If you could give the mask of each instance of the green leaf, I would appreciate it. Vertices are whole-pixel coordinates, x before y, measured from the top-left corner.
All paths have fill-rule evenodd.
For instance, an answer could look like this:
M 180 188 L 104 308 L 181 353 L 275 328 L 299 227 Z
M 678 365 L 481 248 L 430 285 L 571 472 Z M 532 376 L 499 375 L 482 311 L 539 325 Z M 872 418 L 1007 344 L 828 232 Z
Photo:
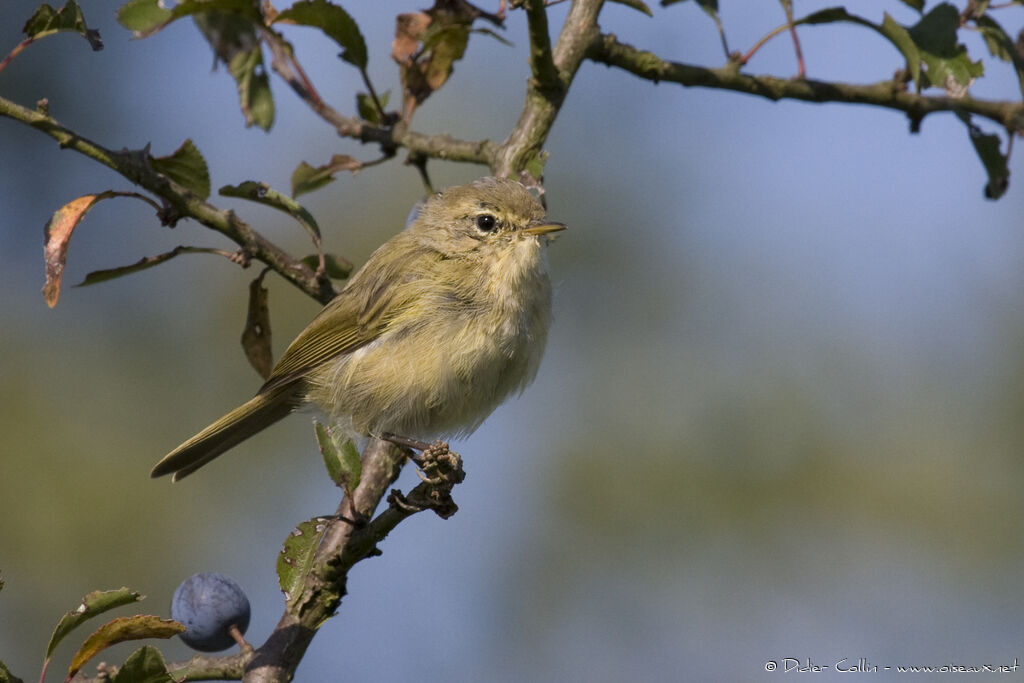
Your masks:
M 229 65 L 230 72 L 237 82 L 240 104 L 247 126 L 256 125 L 268 132 L 273 124 L 275 115 L 275 107 L 269 83 L 269 78 L 265 68 L 261 49 L 257 46 L 247 53 L 239 53 Z
M 972 81 L 983 74 L 983 63 L 971 61 L 964 46 L 958 42 L 957 32 L 960 26 L 960 13 L 952 4 L 941 3 L 928 12 L 920 21 L 908 30 L 911 37 L 920 52 L 922 61 L 926 64 L 928 85 L 944 88 L 951 96 L 963 96 Z
M 988 177 L 988 181 L 984 190 L 984 197 L 991 199 L 998 199 L 1007 191 L 1009 182 L 1008 156 L 1001 153 L 1001 143 L 998 135 L 985 133 L 977 126 L 971 122 L 971 116 L 958 111 L 958 116 L 965 123 L 972 143 L 979 158 L 985 167 Z
M 329 278 L 336 279 L 344 279 L 348 277 L 354 268 L 354 266 L 351 262 L 344 258 L 330 253 L 323 254 L 325 273 Z M 319 269 L 320 261 L 320 256 L 316 254 L 311 254 L 302 259 L 303 263 L 313 270 Z
M 170 155 L 162 157 L 150 157 L 149 161 L 153 169 L 166 176 L 204 200 L 210 196 L 210 180 L 208 168 L 204 159 L 199 151 L 190 139 L 186 139 L 178 149 Z
M 368 62 L 367 48 L 363 37 L 356 23 L 344 9 L 325 0 L 301 0 L 282 12 L 274 19 L 274 23 L 282 22 L 319 28 L 343 48 L 341 58 L 361 69 L 365 69 Z
M 117 13 L 117 20 L 125 28 L 131 31 L 138 37 L 142 37 L 158 30 L 174 19 L 172 11 L 163 7 L 158 0 L 130 0 L 120 7 Z
M 896 22 L 889 14 L 885 12 L 882 24 L 876 24 L 856 15 L 850 14 L 844 7 L 833 7 L 816 11 L 794 22 L 794 26 L 805 24 L 819 24 L 839 22 L 846 22 L 853 23 L 873 29 L 892 43 L 905 58 L 907 72 L 921 90 L 921 59 L 919 50 L 907 29 Z
M 45 659 L 49 660 L 57 646 L 67 634 L 87 620 L 112 609 L 141 600 L 142 596 L 138 592 L 132 591 L 126 587 L 115 590 L 107 591 L 95 591 L 85 595 L 79 606 L 75 609 L 66 613 L 58 622 L 47 646 Z
M 110 679 L 110 683 L 171 683 L 176 680 L 168 671 L 165 661 L 161 653 L 157 648 L 150 646 L 144 646 L 133 653 Z
M 103 43 L 97 30 L 88 28 L 81 10 L 74 0 L 69 0 L 61 10 L 56 11 L 48 4 L 42 4 L 24 26 L 22 31 L 30 38 L 37 39 L 60 32 L 77 32 L 87 40 L 94 51 L 100 51 L 103 47 Z
M 921 57 L 920 50 L 907 29 L 892 18 L 889 14 L 885 12 L 883 22 L 877 30 L 891 42 L 901 53 L 905 59 L 907 73 L 911 76 L 919 92 L 924 86 L 921 69 Z
M 543 151 L 532 154 L 525 164 L 525 169 L 533 178 L 539 182 L 543 176 L 543 170 L 548 157 L 548 153 Z
M 241 341 L 245 354 L 250 363 L 265 380 L 270 376 L 273 366 L 270 318 L 268 302 L 268 289 L 262 286 L 262 275 L 253 280 L 250 284 L 247 317 Z
M 312 215 L 303 207 L 290 197 L 274 190 L 264 183 L 253 181 L 246 181 L 236 186 L 225 185 L 219 189 L 219 195 L 243 198 L 277 209 L 293 217 L 312 237 L 314 244 L 319 246 L 321 239 L 321 235 L 318 225 Z
M 291 176 L 292 196 L 297 197 L 303 194 L 311 192 L 335 180 L 334 174 L 341 171 L 349 171 L 356 175 L 362 167 L 362 163 L 350 156 L 337 154 L 332 156 L 331 161 L 324 166 L 314 167 L 305 162 L 301 162 Z
M 990 53 L 1001 60 L 1012 63 L 1018 78 L 1020 91 L 1024 94 L 1024 59 L 1018 51 L 1014 42 L 998 23 L 986 14 L 975 19 L 976 25 L 983 38 Z
M 354 443 L 349 437 L 333 427 L 326 427 L 318 421 L 313 421 L 317 440 L 326 467 L 333 482 L 350 494 L 355 490 L 359 483 L 361 476 L 361 460 L 360 455 Z
M 628 6 L 652 17 L 653 17 L 653 14 L 649 7 L 641 0 L 611 0 L 611 1 Z
M 248 126 L 256 125 L 267 131 L 273 124 L 275 109 L 256 26 L 250 18 L 239 15 L 215 12 L 194 15 L 193 20 L 213 49 L 218 60 L 228 65 L 229 71 L 237 84 L 240 106 Z
M 183 0 L 174 5 L 173 9 L 167 10 L 161 0 L 130 0 L 118 10 L 117 19 L 122 26 L 132 31 L 137 38 L 146 37 L 155 33 L 177 19 L 195 14 L 212 13 L 225 13 L 236 14 L 246 17 L 252 22 L 259 23 L 263 20 L 257 0 Z
M 0 662 L 0 683 L 24 683 L 23 680 L 13 675 L 1 660 Z
M 130 265 L 95 271 L 88 273 L 83 280 L 76 287 L 88 286 L 138 272 L 158 265 L 182 253 L 193 252 L 194 248 L 180 246 L 170 251 L 150 257 L 144 257 L 135 263 Z
M 290 610 L 295 607 L 303 593 L 307 576 L 313 565 L 313 560 L 327 527 L 328 519 L 318 517 L 301 523 L 287 538 L 277 560 L 277 570 L 280 586 Z
M 914 9 L 920 13 L 924 11 L 923 10 L 925 5 L 925 0 L 901 0 L 904 4 Z
M 383 123 L 381 115 L 370 96 L 366 93 L 357 93 L 357 109 L 361 118 L 372 123 L 379 125 Z M 378 97 L 381 109 L 385 109 L 389 99 L 390 91 L 387 91 Z
M 185 631 L 186 627 L 179 622 L 150 615 L 135 615 L 115 619 L 103 625 L 90 635 L 75 654 L 68 669 L 68 679 L 72 678 L 96 655 L 103 650 L 115 644 L 126 641 L 150 638 L 169 638 Z

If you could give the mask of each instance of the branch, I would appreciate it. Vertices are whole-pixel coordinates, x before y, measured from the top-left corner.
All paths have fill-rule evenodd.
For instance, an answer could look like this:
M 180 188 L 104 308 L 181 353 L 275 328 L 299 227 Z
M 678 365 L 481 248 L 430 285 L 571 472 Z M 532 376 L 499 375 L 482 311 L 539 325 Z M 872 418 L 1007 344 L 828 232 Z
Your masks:
M 175 218 L 190 217 L 209 228 L 221 233 L 240 246 L 248 256 L 264 263 L 307 294 L 324 304 L 336 294 L 328 278 L 319 276 L 311 269 L 265 238 L 236 216 L 232 211 L 219 209 L 152 168 L 148 162 L 146 154 L 128 150 L 115 152 L 76 134 L 42 112 L 30 110 L 4 98 L 0 98 L 0 115 L 25 123 L 56 140 L 62 148 L 72 149 L 110 168 L 134 183 L 166 201 Z
M 387 156 L 393 156 L 397 148 L 405 148 L 411 155 L 484 165 L 492 165 L 498 146 L 489 140 L 473 141 L 460 140 L 445 134 L 432 136 L 411 131 L 401 121 L 388 125 L 375 125 L 354 117 L 345 116 L 321 99 L 289 50 L 286 42 L 275 32 L 265 29 L 262 34 L 273 55 L 271 67 L 316 114 L 333 127 L 339 136 L 379 145 Z
M 540 0 L 530 0 L 527 14 L 531 44 L 530 59 L 533 76 L 528 85 L 526 101 L 519 119 L 507 138 L 497 150 L 491 165 L 492 173 L 497 176 L 508 176 L 525 168 L 534 159 L 543 159 L 542 147 L 562 105 L 569 88 L 590 44 L 600 35 L 596 20 L 605 0 L 574 0 L 553 51 L 550 50 L 546 12 Z M 548 60 L 549 54 L 557 76 L 551 75 Z
M 782 79 L 770 76 L 757 76 L 740 73 L 737 65 L 718 68 L 708 68 L 664 60 L 654 54 L 620 42 L 614 34 L 602 34 L 589 45 L 587 57 L 594 61 L 626 70 L 635 75 L 656 82 L 673 82 L 689 87 L 695 86 L 736 91 L 763 97 L 773 100 L 790 99 L 821 103 L 828 102 L 860 103 L 904 111 L 916 125 L 929 113 L 943 111 L 960 111 L 975 114 L 1000 124 L 1012 133 L 1024 132 L 1024 103 L 1011 101 L 981 100 L 968 97 L 927 96 L 908 92 L 900 81 L 887 81 L 864 85 L 821 81 L 798 78 Z
M 343 499 L 338 509 L 338 519 L 330 522 L 314 558 L 314 567 L 308 574 L 303 594 L 291 604 L 295 607 L 286 609 L 274 631 L 263 646 L 257 649 L 246 668 L 245 681 L 255 683 L 290 680 L 317 630 L 337 609 L 345 593 L 348 571 L 356 562 L 373 554 L 377 543 L 384 538 L 393 526 L 384 529 L 371 523 L 360 526 L 350 519 L 369 519 L 396 479 L 406 458 L 405 451 L 392 443 L 373 439 L 364 451 L 362 473 L 358 487 Z

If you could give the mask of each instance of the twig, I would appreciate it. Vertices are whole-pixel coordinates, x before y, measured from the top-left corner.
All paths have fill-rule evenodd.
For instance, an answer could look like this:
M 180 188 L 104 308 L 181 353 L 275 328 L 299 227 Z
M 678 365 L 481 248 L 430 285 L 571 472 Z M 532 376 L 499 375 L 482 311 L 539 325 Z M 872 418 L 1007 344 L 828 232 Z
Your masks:
M 489 140 L 477 141 L 460 140 L 445 134 L 428 135 L 412 131 L 400 123 L 393 125 L 373 125 L 354 117 L 345 116 L 318 97 L 313 95 L 313 86 L 297 74 L 292 67 L 293 62 L 283 41 L 274 31 L 264 30 L 263 36 L 273 55 L 271 65 L 274 70 L 313 111 L 335 129 L 339 136 L 380 145 L 386 154 L 393 156 L 396 148 L 406 148 L 409 152 L 427 157 L 474 164 L 491 165 L 498 146 Z
M 757 76 L 740 73 L 737 67 L 708 68 L 664 60 L 653 53 L 619 42 L 614 34 L 603 34 L 591 43 L 587 56 L 594 61 L 623 69 L 637 76 L 656 82 L 673 82 L 689 87 L 695 86 L 735 91 L 764 97 L 772 100 L 791 99 L 812 102 L 838 102 L 866 104 L 903 111 L 917 121 L 930 113 L 942 111 L 962 111 L 978 115 L 997 123 L 1012 132 L 1024 132 L 1024 103 L 1012 101 L 982 100 L 969 97 L 957 98 L 924 95 L 908 92 L 899 82 L 889 81 L 863 85 L 802 79 L 782 79 L 770 76 Z
M 553 60 L 546 9 L 543 0 L 529 0 L 525 5 L 528 21 L 528 28 L 530 47 L 530 63 L 532 74 L 538 88 L 542 90 L 551 89 L 558 91 L 562 89 L 562 84 Z
M 255 651 L 253 659 L 248 663 L 243 680 L 249 683 L 262 683 L 291 680 L 301 659 L 317 630 L 336 610 L 346 591 L 347 573 L 355 563 L 373 554 L 376 546 L 401 519 L 391 513 L 382 521 L 376 520 L 360 527 L 338 519 L 329 524 L 313 560 L 315 568 L 308 574 L 305 589 L 293 603 L 295 608 L 286 610 L 274 631 L 265 643 Z M 362 470 L 359 486 L 343 499 L 338 509 L 339 516 L 354 511 L 359 518 L 369 519 L 396 479 L 406 458 L 404 451 L 392 443 L 373 439 L 364 451 Z
M 5 56 L 3 60 L 0 60 L 0 72 L 21 52 L 34 42 L 36 38 L 31 36 L 24 39 L 13 48 L 9 54 Z
M 740 58 L 739 63 L 743 65 L 747 64 L 757 51 L 762 47 L 770 40 L 781 33 L 791 28 L 791 24 L 787 23 L 777 27 L 766 34 Z
M 379 98 L 365 67 L 360 67 L 359 70 L 364 83 L 367 88 L 368 94 L 381 121 L 385 121 L 387 118 L 384 108 Z
M 497 176 L 507 176 L 524 169 L 531 160 L 542 155 L 543 145 L 563 103 L 569 87 L 590 45 L 599 35 L 597 18 L 605 0 L 576 0 L 572 5 L 553 49 L 548 49 L 548 33 L 546 13 L 532 3 L 527 14 L 531 44 L 531 68 L 534 78 L 529 82 L 524 107 L 516 124 L 506 139 L 496 151 L 491 163 L 492 173 Z M 550 75 L 547 59 L 549 53 L 558 79 Z
M 23 122 L 56 140 L 62 148 L 72 149 L 114 170 L 132 182 L 165 200 L 178 217 L 189 217 L 224 235 L 237 244 L 253 258 L 264 263 L 310 296 L 323 303 L 329 301 L 335 294 L 329 278 L 318 277 L 314 271 L 265 238 L 231 211 L 219 209 L 151 168 L 143 152 L 126 150 L 115 152 L 87 139 L 60 125 L 56 120 L 41 112 L 28 109 L 4 98 L 0 98 L 0 115 Z
M 798 75 L 801 79 L 806 77 L 806 68 L 799 39 L 796 30 L 792 0 L 783 0 L 782 4 L 785 12 L 789 29 L 793 43 L 798 65 Z

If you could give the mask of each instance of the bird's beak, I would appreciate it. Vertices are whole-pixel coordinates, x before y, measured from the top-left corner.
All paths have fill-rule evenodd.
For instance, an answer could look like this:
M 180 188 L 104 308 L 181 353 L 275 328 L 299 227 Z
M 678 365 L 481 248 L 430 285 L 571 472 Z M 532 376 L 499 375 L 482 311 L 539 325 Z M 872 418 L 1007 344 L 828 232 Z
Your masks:
M 567 226 L 563 223 L 545 220 L 532 223 L 522 230 L 522 234 L 538 236 L 567 229 Z

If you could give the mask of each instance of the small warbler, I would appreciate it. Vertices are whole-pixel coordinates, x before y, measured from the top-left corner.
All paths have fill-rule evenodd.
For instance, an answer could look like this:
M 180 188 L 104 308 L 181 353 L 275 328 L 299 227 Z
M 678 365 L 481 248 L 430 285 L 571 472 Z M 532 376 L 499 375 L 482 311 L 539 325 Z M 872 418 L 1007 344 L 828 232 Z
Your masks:
M 386 433 L 420 439 L 470 434 L 502 401 L 531 382 L 540 364 L 550 319 L 551 288 L 542 253 L 550 235 L 566 226 L 546 219 L 544 209 L 525 187 L 512 179 L 487 178 L 442 191 L 427 200 L 409 226 L 378 248 L 345 287 L 291 343 L 256 396 L 207 427 L 164 457 L 152 470 L 152 477 L 173 473 L 176 481 L 305 404 L 314 404 L 351 434 L 379 436 Z

